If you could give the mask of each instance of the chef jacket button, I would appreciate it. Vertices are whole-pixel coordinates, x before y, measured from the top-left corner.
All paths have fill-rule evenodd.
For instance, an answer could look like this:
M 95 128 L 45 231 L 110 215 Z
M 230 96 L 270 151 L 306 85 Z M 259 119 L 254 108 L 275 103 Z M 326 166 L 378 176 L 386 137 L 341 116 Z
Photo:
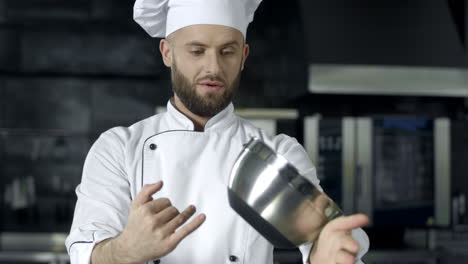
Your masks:
M 229 258 L 230 261 L 233 262 L 237 262 L 238 261 L 238 257 L 237 257 L 234 255 L 230 255 Z
M 153 263 L 154 264 L 159 264 L 161 262 L 158 258 L 158 260 L 154 260 Z
M 149 145 L 149 147 L 151 150 L 155 150 L 157 147 L 157 145 L 153 143 Z

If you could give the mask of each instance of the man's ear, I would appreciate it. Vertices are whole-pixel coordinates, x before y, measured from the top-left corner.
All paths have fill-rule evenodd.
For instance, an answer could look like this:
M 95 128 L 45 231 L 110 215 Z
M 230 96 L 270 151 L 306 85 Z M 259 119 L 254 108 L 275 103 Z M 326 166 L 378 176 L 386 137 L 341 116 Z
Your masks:
M 247 44 L 245 44 L 243 50 L 243 54 L 242 63 L 241 70 L 245 69 L 244 68 L 244 65 L 247 58 L 249 54 L 249 45 Z
M 162 39 L 160 42 L 160 46 L 159 47 L 162 57 L 164 63 L 167 67 L 171 67 L 173 58 L 172 55 L 172 51 L 170 43 L 166 39 Z

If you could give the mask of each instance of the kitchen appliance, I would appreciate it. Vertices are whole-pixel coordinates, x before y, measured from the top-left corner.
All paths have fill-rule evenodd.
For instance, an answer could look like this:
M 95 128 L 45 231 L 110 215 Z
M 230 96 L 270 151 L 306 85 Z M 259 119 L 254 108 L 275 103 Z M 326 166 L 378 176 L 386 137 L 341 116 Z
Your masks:
M 303 176 L 299 174 L 298 170 L 282 156 L 278 154 L 262 141 L 253 137 L 244 147 L 233 166 L 228 187 L 228 195 L 230 206 L 254 228 L 277 248 L 293 248 L 306 242 L 312 242 L 317 239 L 323 226 L 332 219 L 342 215 L 342 211 L 338 207 L 327 195 L 319 190 Z
M 460 136 L 455 139 L 457 133 L 452 127 L 450 119 L 442 117 L 397 115 L 364 116 L 337 118 L 314 115 L 304 117 L 304 145 L 313 163 L 317 168 L 317 174 L 321 185 L 335 202 L 340 205 L 345 214 L 363 213 L 369 216 L 370 223 L 367 227 L 367 231 L 371 228 L 389 230 L 393 228 L 401 230 L 408 227 L 424 228 L 432 226 L 447 227 L 451 224 L 451 197 L 453 186 L 463 186 L 462 182 L 454 185 L 451 181 L 455 180 L 451 174 L 458 172 L 461 180 L 465 174 L 463 164 L 466 164 L 466 156 L 463 151 L 466 145 Z M 458 135 L 466 135 L 466 130 L 459 129 Z M 458 147 L 459 151 L 452 150 L 453 146 Z

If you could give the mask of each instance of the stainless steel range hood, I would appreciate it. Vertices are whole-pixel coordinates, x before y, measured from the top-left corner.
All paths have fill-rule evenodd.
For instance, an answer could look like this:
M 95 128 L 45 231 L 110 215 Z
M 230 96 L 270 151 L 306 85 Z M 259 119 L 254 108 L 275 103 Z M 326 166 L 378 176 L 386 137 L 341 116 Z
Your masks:
M 437 96 L 460 97 L 468 97 L 468 69 L 458 68 L 411 67 L 404 66 L 354 65 L 318 64 L 313 64 L 309 66 L 309 79 L 308 88 L 311 93 L 340 94 L 367 94 L 374 95 Z

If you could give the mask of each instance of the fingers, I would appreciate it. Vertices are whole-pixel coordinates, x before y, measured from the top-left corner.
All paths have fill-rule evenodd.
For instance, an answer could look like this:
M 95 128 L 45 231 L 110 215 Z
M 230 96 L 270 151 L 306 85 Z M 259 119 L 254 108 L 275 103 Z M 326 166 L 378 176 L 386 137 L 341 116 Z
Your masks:
M 350 253 L 343 250 L 342 250 L 338 252 L 335 259 L 337 264 L 354 264 L 355 262 L 355 255 L 351 254 Z
M 311 254 L 310 261 L 312 263 L 328 263 L 330 257 L 334 259 L 333 263 L 346 264 L 354 264 L 356 256 L 360 249 L 359 243 L 353 239 L 351 230 L 367 225 L 369 221 L 368 217 L 362 213 L 349 216 L 339 217 L 331 221 L 325 226 L 320 235 L 316 251 Z
M 330 231 L 349 231 L 356 228 L 362 227 L 368 224 L 369 223 L 369 219 L 366 215 L 362 214 L 357 214 L 353 215 L 347 216 L 337 218 L 329 223 L 327 229 Z
M 206 219 L 206 215 L 204 214 L 200 214 L 187 224 L 182 227 L 174 233 L 173 234 L 170 239 L 171 239 L 172 243 L 177 244 L 182 240 L 193 232 L 197 229 L 203 224 Z M 172 220 L 172 221 L 185 223 L 189 217 L 188 218 L 186 214 L 183 218 L 187 218 L 184 220 L 175 220 L 177 219 Z M 189 214 L 193 216 L 193 213 Z
M 162 210 L 158 215 L 158 219 L 160 223 L 165 224 L 172 220 L 173 219 L 178 215 L 179 215 L 179 212 L 175 207 L 171 206 Z
M 348 235 L 344 237 L 342 243 L 342 249 L 346 251 L 354 256 L 359 252 L 360 246 L 358 242 L 353 239 L 350 235 Z
M 158 198 L 158 199 L 148 202 L 144 205 L 142 206 L 146 207 L 147 210 L 152 213 L 158 213 L 164 210 L 169 207 L 172 207 L 172 205 L 171 201 L 167 198 Z
M 132 203 L 132 207 L 138 207 L 152 200 L 152 195 L 162 189 L 163 183 L 164 182 L 160 181 L 154 184 L 149 184 L 145 185 L 137 195 L 133 201 Z
M 195 212 L 196 210 L 195 206 L 191 205 L 188 207 L 181 213 L 176 217 L 169 222 L 166 227 L 168 231 L 172 233 L 173 232 L 179 227 L 185 223 Z

